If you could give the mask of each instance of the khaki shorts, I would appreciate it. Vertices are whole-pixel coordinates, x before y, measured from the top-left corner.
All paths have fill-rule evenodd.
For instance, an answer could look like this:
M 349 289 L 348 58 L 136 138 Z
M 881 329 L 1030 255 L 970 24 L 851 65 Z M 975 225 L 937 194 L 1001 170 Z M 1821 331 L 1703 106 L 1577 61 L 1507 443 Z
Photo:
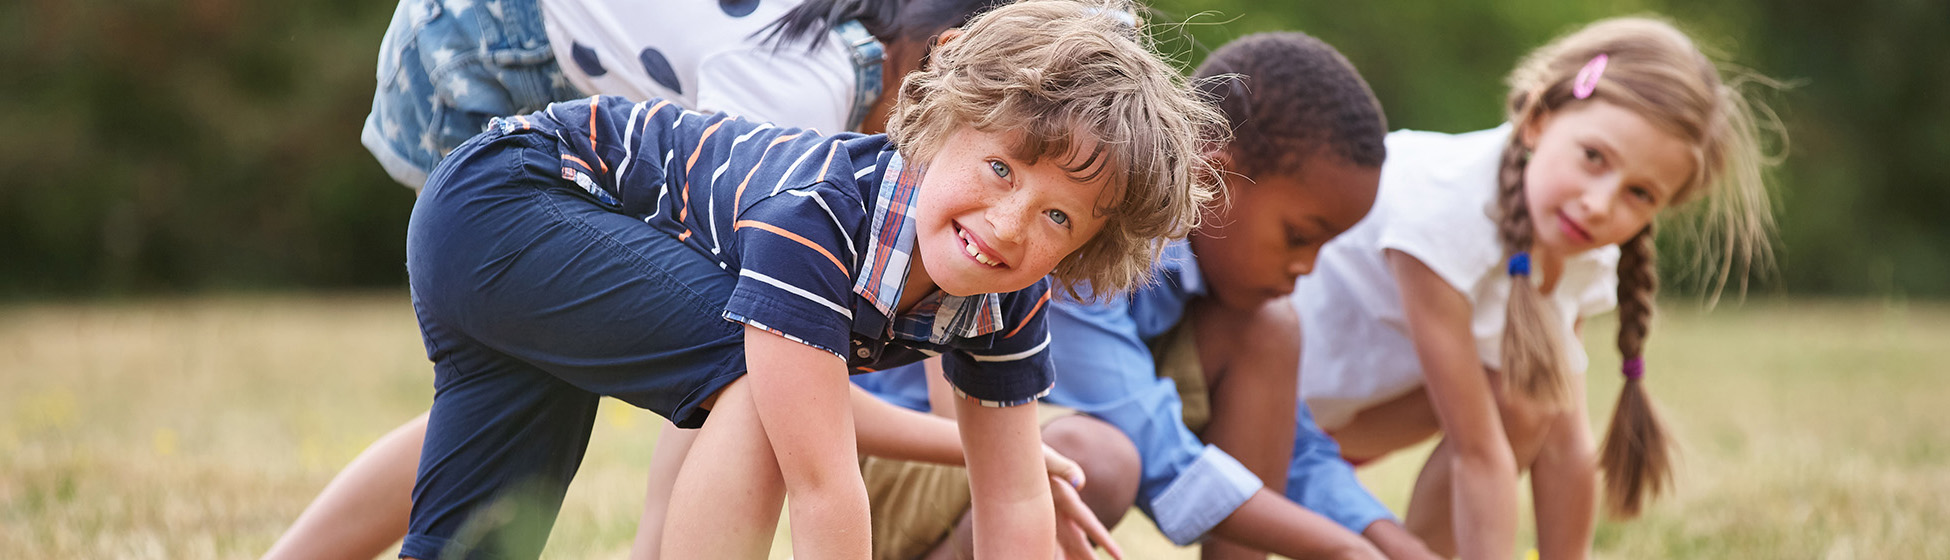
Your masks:
M 907 560 L 923 556 L 949 535 L 972 503 L 967 473 L 964 467 L 863 456 L 860 463 L 870 501 L 873 558 L 877 560 Z M 1180 326 L 1159 337 L 1151 347 L 1159 377 L 1173 379 L 1181 396 L 1186 424 L 1197 433 L 1209 419 L 1209 397 L 1191 329 L 1185 321 Z M 1078 413 L 1068 408 L 1038 403 L 1038 414 L 1044 427 L 1056 419 Z

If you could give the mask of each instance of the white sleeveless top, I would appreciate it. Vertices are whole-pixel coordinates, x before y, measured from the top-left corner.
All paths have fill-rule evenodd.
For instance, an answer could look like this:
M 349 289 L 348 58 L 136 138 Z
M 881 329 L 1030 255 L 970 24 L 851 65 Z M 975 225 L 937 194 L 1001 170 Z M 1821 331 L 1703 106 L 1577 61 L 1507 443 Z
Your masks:
M 684 107 L 703 112 L 722 112 L 831 133 L 844 132 L 853 106 L 856 82 L 851 50 L 832 36 L 811 52 L 802 41 L 775 48 L 752 36 L 799 4 L 801 0 L 539 0 L 548 37 L 565 76 L 581 91 L 624 96 L 639 101 L 653 97 L 668 99 Z
M 1362 221 L 1323 247 L 1313 273 L 1298 280 L 1292 300 L 1302 323 L 1300 395 L 1324 430 L 1345 426 L 1357 412 L 1408 393 L 1423 384 L 1423 374 L 1408 329 L 1398 288 L 1383 254 L 1391 248 L 1416 258 L 1466 297 L 1472 306 L 1471 329 L 1480 359 L 1486 367 L 1499 367 L 1510 282 L 1494 222 L 1497 165 L 1512 126 L 1457 135 L 1399 130 L 1386 138 L 1387 155 L 1374 208 Z M 1606 312 L 1616 305 L 1617 246 L 1608 246 L 1570 257 L 1549 299 L 1559 312 L 1569 373 L 1582 376 L 1589 360 L 1570 330 L 1576 319 Z

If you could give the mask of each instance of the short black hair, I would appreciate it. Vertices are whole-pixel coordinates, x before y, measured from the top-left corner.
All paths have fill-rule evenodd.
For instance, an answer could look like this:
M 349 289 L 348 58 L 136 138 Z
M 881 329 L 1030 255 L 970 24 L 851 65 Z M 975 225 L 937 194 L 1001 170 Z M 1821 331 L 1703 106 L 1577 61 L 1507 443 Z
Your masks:
M 1262 173 L 1287 174 L 1297 173 L 1304 162 L 1317 153 L 1330 153 L 1349 163 L 1367 167 L 1380 167 L 1385 157 L 1386 122 L 1377 99 L 1353 65 L 1330 45 L 1300 32 L 1255 33 L 1232 41 L 1212 53 L 1195 71 L 1200 89 L 1222 110 L 1234 134 L 1230 147 L 1235 171 L 1250 175 Z
M 857 20 L 874 36 L 883 40 L 925 40 L 945 29 L 963 26 L 976 15 L 1014 0 L 806 0 L 756 33 L 776 47 L 802 42 L 810 49 L 818 48 L 826 39 L 828 30 L 844 21 Z

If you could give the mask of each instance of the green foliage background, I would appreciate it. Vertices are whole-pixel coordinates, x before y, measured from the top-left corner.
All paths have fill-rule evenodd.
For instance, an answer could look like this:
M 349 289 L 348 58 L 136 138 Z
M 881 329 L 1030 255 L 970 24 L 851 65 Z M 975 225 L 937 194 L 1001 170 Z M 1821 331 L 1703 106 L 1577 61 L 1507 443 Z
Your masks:
M 251 2 L 240 0 L 23 0 L 0 5 L 0 183 L 0 296 L 10 299 L 269 289 L 403 286 L 403 236 L 413 196 L 386 176 L 357 140 L 369 104 L 377 46 L 395 5 L 386 0 Z M 1225 40 L 1256 31 L 1303 30 L 1336 45 L 1364 72 L 1384 104 L 1391 127 L 1459 132 L 1497 125 L 1502 77 L 1524 52 L 1584 22 L 1611 15 L 1659 13 L 1673 18 L 1724 59 L 1797 85 L 1784 91 L 1757 93 L 1781 114 L 1791 137 L 1785 165 L 1776 170 L 1779 268 L 1760 285 L 1792 293 L 1942 297 L 1950 293 L 1950 171 L 1938 162 L 1950 153 L 1950 3 L 1937 0 L 1731 0 L 1708 2 L 1657 0 L 1387 0 L 1379 2 L 1157 0 L 1157 21 L 1187 23 L 1162 29 L 1188 66 Z

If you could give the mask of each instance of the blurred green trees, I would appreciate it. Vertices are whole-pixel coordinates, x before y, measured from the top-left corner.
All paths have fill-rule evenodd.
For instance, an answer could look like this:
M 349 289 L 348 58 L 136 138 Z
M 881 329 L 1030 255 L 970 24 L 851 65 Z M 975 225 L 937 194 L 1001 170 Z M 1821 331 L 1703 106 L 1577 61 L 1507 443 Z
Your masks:
M 0 136 L 0 296 L 17 298 L 254 288 L 402 286 L 403 234 L 413 195 L 386 177 L 357 139 L 370 100 L 375 56 L 393 1 L 255 3 L 238 0 L 25 0 L 0 6 L 0 122 L 10 133 Z M 1394 127 L 1460 132 L 1498 124 L 1503 76 L 1524 52 L 1580 24 L 1606 16 L 1661 12 L 1678 22 L 1721 58 L 1798 85 L 1785 91 L 1753 90 L 1781 114 L 1792 139 L 1785 164 L 1775 172 L 1781 229 L 1778 272 L 1762 284 L 1794 293 L 1950 296 L 1950 170 L 1939 162 L 1950 157 L 1950 3 L 1933 0 L 1845 0 L 1680 2 L 1670 0 L 1301 2 L 1230 0 L 1157 0 L 1157 23 L 1188 67 L 1223 41 L 1251 32 L 1290 29 L 1308 31 L 1339 47 L 1371 81 Z

